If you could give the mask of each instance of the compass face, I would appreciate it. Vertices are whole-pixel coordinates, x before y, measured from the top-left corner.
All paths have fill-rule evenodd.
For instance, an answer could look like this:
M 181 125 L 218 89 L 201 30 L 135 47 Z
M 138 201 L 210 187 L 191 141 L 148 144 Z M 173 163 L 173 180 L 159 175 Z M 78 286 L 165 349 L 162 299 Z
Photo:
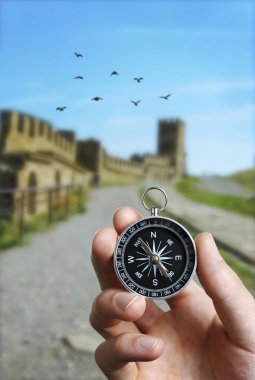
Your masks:
M 128 290 L 142 295 L 146 297 L 158 299 L 171 297 L 184 288 L 194 274 L 196 267 L 196 253 L 194 241 L 184 227 L 172 220 L 162 217 L 149 217 L 141 220 L 130 226 L 120 235 L 114 256 L 114 260 L 115 270 L 119 279 Z

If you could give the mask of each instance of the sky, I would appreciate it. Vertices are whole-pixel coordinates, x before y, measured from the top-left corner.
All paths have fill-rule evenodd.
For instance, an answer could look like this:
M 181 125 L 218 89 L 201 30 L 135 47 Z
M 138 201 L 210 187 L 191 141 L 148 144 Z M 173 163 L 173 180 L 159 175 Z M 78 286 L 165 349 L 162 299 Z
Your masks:
M 24 1 L 2 0 L 0 4 L 0 63 L 0 108 L 17 110 L 40 117 L 52 123 L 55 129 L 74 129 L 78 139 L 96 138 L 101 140 L 103 147 L 112 155 L 127 158 L 134 153 L 157 153 L 157 128 L 159 119 L 181 118 L 186 124 L 185 148 L 187 155 L 187 169 L 190 174 L 228 174 L 254 166 L 254 128 L 255 122 L 254 91 L 255 87 L 254 66 L 254 29 L 255 17 L 254 2 L 246 0 L 160 1 L 155 0 L 117 1 L 98 0 L 78 1 Z M 64 112 L 55 111 L 57 106 L 67 106 Z M 138 84 L 133 78 L 139 76 L 145 79 Z M 99 102 L 91 101 L 96 95 L 104 99 Z M 158 96 L 172 94 L 167 101 Z M 136 108 L 131 100 L 142 100 Z M 76 58 L 74 52 L 80 52 L 84 58 Z M 114 69 L 120 76 L 109 76 Z M 78 75 L 83 75 L 83 80 L 73 79 Z

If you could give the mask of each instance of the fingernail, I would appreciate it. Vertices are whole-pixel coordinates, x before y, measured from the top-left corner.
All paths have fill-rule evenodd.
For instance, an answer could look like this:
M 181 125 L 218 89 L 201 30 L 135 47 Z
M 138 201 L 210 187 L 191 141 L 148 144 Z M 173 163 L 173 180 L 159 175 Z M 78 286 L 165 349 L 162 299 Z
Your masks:
M 118 308 L 119 308 L 122 310 L 126 310 L 134 301 L 138 296 L 134 294 L 125 292 L 121 292 L 123 293 L 118 293 L 115 297 L 114 301 Z
M 151 349 L 157 344 L 158 340 L 158 338 L 156 338 L 149 336 L 145 336 L 143 337 L 138 339 L 138 344 L 143 350 L 147 350 Z
M 213 255 L 215 255 L 217 260 L 220 261 L 222 260 L 222 256 L 221 256 L 219 251 L 217 247 L 214 239 L 211 233 L 209 233 L 209 237 L 210 241 L 209 242 L 211 251 Z

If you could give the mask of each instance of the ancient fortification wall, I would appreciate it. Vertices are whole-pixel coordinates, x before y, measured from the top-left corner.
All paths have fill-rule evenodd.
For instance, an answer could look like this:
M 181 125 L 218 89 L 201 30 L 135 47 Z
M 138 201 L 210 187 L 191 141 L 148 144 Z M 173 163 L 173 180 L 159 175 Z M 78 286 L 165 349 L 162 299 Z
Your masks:
M 129 174 L 140 177 L 144 175 L 143 165 L 132 161 L 127 159 L 123 159 L 118 157 L 113 156 L 104 151 L 102 157 L 101 167 L 110 171 L 121 174 Z
M 63 131 L 63 133 L 55 131 L 50 123 L 23 113 L 5 110 L 7 111 L 2 111 L 1 118 L 2 125 L 1 142 L 1 148 L 5 153 L 18 152 L 49 152 L 54 153 L 66 158 L 67 160 L 75 162 L 76 158 L 76 143 L 75 138 L 71 139 L 67 134 L 68 132 Z
M 158 148 L 157 153 L 143 156 L 136 155 L 140 159 L 123 159 L 109 154 L 102 146 L 100 142 L 94 139 L 76 141 L 75 132 L 64 130 L 57 131 L 46 121 L 23 113 L 10 110 L 3 110 L 0 117 L 0 188 L 33 189 L 56 186 L 77 184 L 86 186 L 92 179 L 99 178 L 104 182 L 129 183 L 148 177 L 158 181 L 181 177 L 184 172 L 184 123 L 178 119 L 160 120 L 158 128 Z M 46 212 L 47 204 L 39 202 L 36 210 L 31 205 L 35 204 L 35 198 L 39 197 L 39 190 L 29 201 L 28 213 Z M 54 191 L 55 200 L 67 191 L 63 189 Z M 9 204 L 13 204 L 13 200 L 9 199 Z
M 50 123 L 23 113 L 4 109 L 1 113 L 0 147 L 1 161 L 5 161 L 6 167 L 16 173 L 16 184 L 18 188 L 29 187 L 31 183 L 31 177 L 38 187 L 67 184 L 84 183 L 84 178 L 90 173 L 100 173 L 103 179 L 104 173 L 113 173 L 120 176 L 129 176 L 139 179 L 145 176 L 165 180 L 175 177 L 181 177 L 184 172 L 184 123 L 178 119 L 169 119 L 159 120 L 158 131 L 158 148 L 156 154 L 146 155 L 138 162 L 134 160 L 116 157 L 105 151 L 100 142 L 94 139 L 76 141 L 74 131 L 56 131 Z
M 81 184 L 88 183 L 89 179 L 89 172 L 83 167 L 78 164 L 76 158 L 77 145 L 74 132 L 70 131 L 55 131 L 51 124 L 43 120 L 15 111 L 5 110 L 1 112 L 0 137 L 0 188 L 14 188 L 21 189 L 31 187 L 45 187 L 74 184 Z
M 158 132 L 158 149 L 157 154 L 152 154 L 144 156 L 139 162 L 129 159 L 120 158 L 109 154 L 101 145 L 99 141 L 92 139 L 78 142 L 77 151 L 77 159 L 80 164 L 90 170 L 101 173 L 102 177 L 107 172 L 115 173 L 123 176 L 128 174 L 141 179 L 143 176 L 166 180 L 174 177 L 179 178 L 183 176 L 184 172 L 184 131 L 185 127 L 183 122 L 178 119 L 165 119 L 159 121 Z

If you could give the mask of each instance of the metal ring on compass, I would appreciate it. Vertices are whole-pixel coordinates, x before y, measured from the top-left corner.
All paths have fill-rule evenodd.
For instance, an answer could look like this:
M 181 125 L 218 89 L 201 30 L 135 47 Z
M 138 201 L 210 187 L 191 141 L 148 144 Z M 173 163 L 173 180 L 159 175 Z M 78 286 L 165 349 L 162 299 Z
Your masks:
M 151 211 L 152 208 L 147 206 L 145 202 L 145 197 L 148 192 L 152 190 L 157 190 L 161 192 L 162 193 L 163 193 L 165 200 L 165 204 L 160 208 L 159 208 L 158 212 L 160 212 L 165 209 L 165 208 L 167 204 L 167 195 L 164 190 L 158 187 L 153 186 L 151 187 L 150 187 L 143 193 L 142 198 L 142 203 L 145 208 L 150 211 Z

